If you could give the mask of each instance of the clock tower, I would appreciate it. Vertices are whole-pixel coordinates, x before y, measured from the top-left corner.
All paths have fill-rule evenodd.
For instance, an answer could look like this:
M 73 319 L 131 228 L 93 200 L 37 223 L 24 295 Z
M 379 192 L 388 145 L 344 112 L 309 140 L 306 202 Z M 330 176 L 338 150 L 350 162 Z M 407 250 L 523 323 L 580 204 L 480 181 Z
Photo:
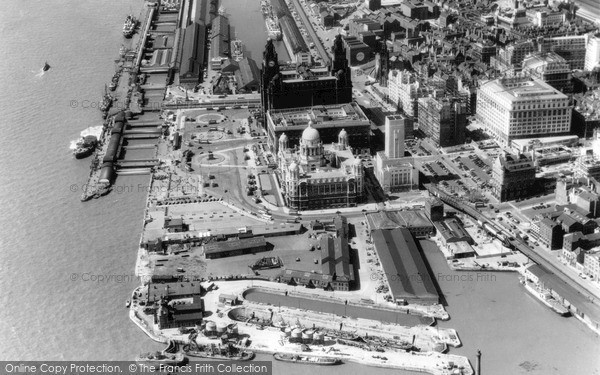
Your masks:
M 261 74 L 261 104 L 265 113 L 270 109 L 269 94 L 269 87 L 272 80 L 279 74 L 280 70 L 277 53 L 272 39 L 268 38 L 264 53 L 263 54 L 263 58 Z
M 346 53 L 346 49 L 343 44 L 342 36 L 338 34 L 335 39 L 332 48 L 332 52 L 333 58 L 331 68 L 331 74 L 337 78 L 336 89 L 336 103 L 347 103 L 352 101 L 352 82 L 351 71 Z

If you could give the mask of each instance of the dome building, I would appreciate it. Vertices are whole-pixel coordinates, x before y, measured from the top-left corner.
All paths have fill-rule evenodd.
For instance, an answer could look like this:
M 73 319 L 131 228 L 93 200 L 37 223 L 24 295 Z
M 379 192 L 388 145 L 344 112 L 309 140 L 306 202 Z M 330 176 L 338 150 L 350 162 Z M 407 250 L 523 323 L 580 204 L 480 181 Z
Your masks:
M 353 207 L 362 201 L 364 193 L 364 179 L 363 166 L 361 160 L 354 157 L 352 150 L 348 145 L 348 137 L 345 130 L 339 131 L 338 142 L 325 147 L 318 131 L 310 121 L 303 131 L 298 145 L 293 149 L 288 147 L 286 135 L 282 134 L 279 139 L 278 161 L 280 183 L 286 206 L 296 210 L 308 210 L 344 207 Z

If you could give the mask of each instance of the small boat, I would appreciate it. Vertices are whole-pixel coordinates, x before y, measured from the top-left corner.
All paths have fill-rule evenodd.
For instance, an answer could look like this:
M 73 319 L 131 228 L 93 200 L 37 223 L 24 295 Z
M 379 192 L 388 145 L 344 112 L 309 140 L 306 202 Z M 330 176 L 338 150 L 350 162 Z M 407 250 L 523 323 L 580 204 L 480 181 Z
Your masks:
M 43 68 L 43 71 L 48 71 L 50 68 L 50 66 L 46 61 Z
M 131 306 L 131 301 L 129 300 L 127 300 L 125 305 L 127 309 L 128 308 Z
M 154 365 L 178 365 L 183 363 L 186 359 L 183 353 L 174 353 L 176 354 L 161 352 L 157 352 L 153 353 L 144 353 L 135 358 L 136 362 L 142 362 Z
M 335 365 L 342 364 L 341 359 L 332 357 L 326 357 L 310 355 L 302 354 L 303 355 L 295 354 L 280 353 L 276 353 L 273 355 L 276 360 L 287 362 L 298 363 L 303 364 L 326 365 Z
M 113 97 L 108 93 L 108 89 L 106 85 L 105 86 L 105 92 L 103 97 L 102 102 L 99 106 L 99 109 L 106 114 L 108 110 L 111 106 L 113 101 Z

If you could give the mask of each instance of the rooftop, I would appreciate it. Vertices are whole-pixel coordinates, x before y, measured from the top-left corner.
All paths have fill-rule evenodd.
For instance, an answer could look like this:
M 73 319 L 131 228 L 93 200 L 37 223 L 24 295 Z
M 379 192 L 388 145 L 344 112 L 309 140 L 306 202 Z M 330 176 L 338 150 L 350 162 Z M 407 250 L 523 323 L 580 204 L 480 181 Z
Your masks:
M 407 228 L 416 227 L 432 226 L 432 224 L 422 211 L 416 211 L 409 210 L 405 211 L 382 211 L 368 214 L 367 219 L 370 230 L 387 229 L 391 229 L 403 227 Z
M 226 241 L 220 241 L 209 243 L 204 245 L 204 250 L 205 254 L 211 254 L 229 251 L 241 250 L 251 248 L 266 246 L 266 242 L 264 236 L 260 236 L 256 237 L 243 239 L 238 239 Z
M 330 127 L 335 126 L 338 122 L 340 127 L 347 127 L 352 124 L 347 121 L 352 121 L 363 124 L 370 122 L 365 114 L 355 102 L 339 104 L 278 110 L 273 110 L 268 112 L 268 116 L 276 127 L 283 127 L 298 126 L 304 128 L 312 121 L 313 127 L 318 128 L 323 126 Z
M 405 300 L 414 302 L 416 300 L 425 300 L 438 302 L 439 296 L 427 269 L 425 262 L 411 234 L 408 229 L 402 228 L 403 229 L 383 230 L 375 230 L 372 235 L 374 244 L 384 270 L 390 289 L 392 296 L 397 300 Z
M 563 298 L 567 300 L 576 307 L 578 311 L 586 316 L 597 324 L 600 323 L 600 307 L 591 302 L 587 297 L 578 292 L 568 284 L 559 279 L 559 278 L 544 267 L 540 265 L 534 264 L 527 268 L 528 271 L 535 275 L 546 288 L 550 288 Z
M 568 97 L 548 84 L 540 80 L 519 77 L 517 78 L 506 78 L 483 82 L 480 87 L 481 90 L 493 95 L 497 98 L 510 102 L 522 102 L 534 100 L 539 100 L 568 99 Z

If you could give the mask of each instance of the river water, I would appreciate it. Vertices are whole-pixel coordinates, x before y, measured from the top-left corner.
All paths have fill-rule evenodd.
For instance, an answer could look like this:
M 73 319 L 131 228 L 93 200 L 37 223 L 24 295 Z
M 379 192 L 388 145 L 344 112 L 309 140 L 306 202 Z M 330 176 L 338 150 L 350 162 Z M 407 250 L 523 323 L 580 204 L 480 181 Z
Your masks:
M 124 303 L 138 282 L 132 275 L 142 223 L 142 217 L 148 176 L 119 177 L 120 193 L 112 193 L 103 199 L 80 203 L 79 197 L 89 171 L 89 160 L 73 160 L 68 145 L 85 128 L 102 124 L 100 114 L 89 104 L 99 101 L 105 84 L 112 75 L 122 36 L 121 29 L 125 15 L 132 11 L 137 14 L 142 3 L 138 0 L 67 0 L 56 2 L 41 0 L 3 0 L 0 15 L 0 29 L 4 37 L 0 49 L 3 62 L 0 66 L 0 125 L 2 132 L 0 139 L 0 202 L 2 209 L 0 222 L 0 360 L 130 360 L 141 352 L 162 348 L 144 335 L 128 318 Z M 439 325 L 457 329 L 465 346 L 450 352 L 466 355 L 474 362 L 476 348 L 482 349 L 485 374 L 598 374 L 600 340 L 575 319 L 558 317 L 521 289 L 514 275 L 496 274 L 495 280 L 451 281 L 442 275 L 451 274 L 440 254 L 433 249 L 425 249 L 446 298 L 452 319 Z M 345 365 L 332 368 L 309 368 L 313 374 L 403 374 L 397 371 Z M 275 362 L 275 373 L 304 374 L 308 368 Z M 254 51 L 262 51 L 262 38 L 239 35 Z M 46 59 L 53 68 L 41 76 L 41 68 Z M 224 0 L 229 13 L 236 9 L 234 0 Z M 238 16 L 232 15 L 232 23 L 240 23 Z M 256 47 L 250 46 L 250 40 L 257 39 Z

